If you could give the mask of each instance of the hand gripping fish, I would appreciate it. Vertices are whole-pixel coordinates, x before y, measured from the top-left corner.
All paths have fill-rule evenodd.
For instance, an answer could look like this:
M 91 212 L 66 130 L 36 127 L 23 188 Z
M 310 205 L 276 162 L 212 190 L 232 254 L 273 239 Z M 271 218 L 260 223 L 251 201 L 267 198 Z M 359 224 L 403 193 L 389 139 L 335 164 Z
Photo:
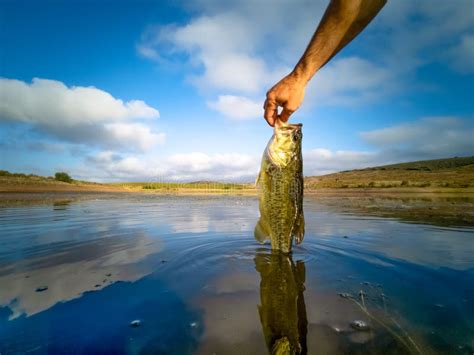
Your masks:
M 301 145 L 302 139 L 301 124 L 289 124 L 276 121 L 274 133 L 267 146 L 262 157 L 261 168 L 256 184 L 259 190 L 259 200 L 260 218 L 254 230 L 255 238 L 263 244 L 267 238 L 271 240 L 271 248 L 286 253 L 291 253 L 293 237 L 298 245 L 302 242 L 304 235 L 303 192 L 303 182 Z

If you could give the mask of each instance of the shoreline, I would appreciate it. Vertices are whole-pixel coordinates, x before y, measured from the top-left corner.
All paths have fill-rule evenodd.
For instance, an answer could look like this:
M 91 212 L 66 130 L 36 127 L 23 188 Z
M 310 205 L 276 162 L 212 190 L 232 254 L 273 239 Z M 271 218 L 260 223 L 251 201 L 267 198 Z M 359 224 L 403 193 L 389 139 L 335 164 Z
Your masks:
M 257 189 L 253 188 L 226 189 L 186 188 L 171 188 L 151 189 L 135 188 L 124 186 L 118 186 L 114 184 L 79 184 L 75 183 L 71 184 L 65 183 L 37 184 L 39 183 L 31 184 L 25 183 L 23 184 L 0 184 L 0 193 L 4 194 L 15 193 L 131 193 L 165 195 L 257 195 Z M 405 195 L 425 194 L 446 195 L 465 195 L 470 196 L 474 195 L 474 188 L 433 188 L 407 187 L 403 188 L 392 187 L 388 188 L 333 188 L 305 189 L 305 195 L 312 196 L 322 195 L 353 196 L 396 194 Z

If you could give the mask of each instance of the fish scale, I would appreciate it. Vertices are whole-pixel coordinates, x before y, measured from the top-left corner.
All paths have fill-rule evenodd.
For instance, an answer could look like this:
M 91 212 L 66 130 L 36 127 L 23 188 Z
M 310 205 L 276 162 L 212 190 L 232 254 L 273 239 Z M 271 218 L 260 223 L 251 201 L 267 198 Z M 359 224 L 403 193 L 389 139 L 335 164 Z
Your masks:
M 303 239 L 304 232 L 303 195 L 303 182 L 301 144 L 302 140 L 301 124 L 288 124 L 279 122 L 275 127 L 275 131 L 266 148 L 262 158 L 261 169 L 257 181 L 257 186 L 259 190 L 259 200 L 260 218 L 255 228 L 255 238 L 262 243 L 270 239 L 272 249 L 287 253 L 291 253 L 293 237 L 299 245 Z

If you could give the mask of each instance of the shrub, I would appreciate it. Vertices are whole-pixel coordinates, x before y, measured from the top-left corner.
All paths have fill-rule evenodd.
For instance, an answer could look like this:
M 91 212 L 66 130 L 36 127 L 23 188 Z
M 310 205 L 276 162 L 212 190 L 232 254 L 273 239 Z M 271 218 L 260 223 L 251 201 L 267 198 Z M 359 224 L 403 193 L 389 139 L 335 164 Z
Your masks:
M 55 180 L 64 182 L 71 183 L 73 180 L 67 173 L 63 172 L 57 172 L 55 175 Z

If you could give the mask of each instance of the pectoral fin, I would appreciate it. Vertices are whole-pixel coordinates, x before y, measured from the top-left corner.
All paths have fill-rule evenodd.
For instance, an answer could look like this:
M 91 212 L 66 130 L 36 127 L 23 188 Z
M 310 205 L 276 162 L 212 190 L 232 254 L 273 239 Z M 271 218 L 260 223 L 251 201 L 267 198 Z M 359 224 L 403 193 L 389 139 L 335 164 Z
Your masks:
M 305 227 L 304 214 L 301 212 L 296 221 L 295 225 L 294 234 L 296 243 L 299 244 L 303 241 L 304 236 L 305 232 Z
M 268 228 L 265 222 L 263 222 L 261 217 L 255 227 L 254 232 L 255 239 L 259 242 L 263 244 L 265 240 L 270 239 L 270 233 Z

